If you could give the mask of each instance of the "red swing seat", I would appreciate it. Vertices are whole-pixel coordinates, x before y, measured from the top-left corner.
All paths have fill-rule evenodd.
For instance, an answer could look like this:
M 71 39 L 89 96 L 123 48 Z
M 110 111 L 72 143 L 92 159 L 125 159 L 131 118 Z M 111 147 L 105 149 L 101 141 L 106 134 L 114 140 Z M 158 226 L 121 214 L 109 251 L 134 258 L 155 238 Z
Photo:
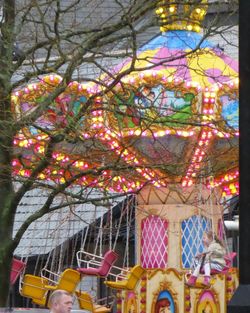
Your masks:
M 107 251 L 101 261 L 101 262 L 95 261 L 97 260 L 83 261 L 87 263 L 87 267 L 85 268 L 80 267 L 76 269 L 80 274 L 85 275 L 96 276 L 103 277 L 107 277 L 113 265 L 116 261 L 118 258 L 118 254 L 112 250 L 108 250 L 110 251 Z M 93 267 L 93 265 L 99 266 L 97 267 Z
M 10 285 L 14 285 L 16 281 L 24 269 L 26 265 L 26 263 L 22 262 L 22 261 L 15 258 L 13 258 L 12 261 L 12 263 L 10 277 Z

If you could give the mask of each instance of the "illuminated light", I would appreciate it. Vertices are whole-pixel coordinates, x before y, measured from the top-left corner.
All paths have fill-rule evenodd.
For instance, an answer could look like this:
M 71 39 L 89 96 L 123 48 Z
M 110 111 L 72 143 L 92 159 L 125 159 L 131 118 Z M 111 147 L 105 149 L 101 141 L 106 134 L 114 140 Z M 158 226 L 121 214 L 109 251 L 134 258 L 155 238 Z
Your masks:
M 235 189 L 235 186 L 232 182 L 229 186 L 229 189 Z
M 182 183 L 182 186 L 185 187 L 186 187 L 187 183 L 187 181 L 185 179 Z
M 184 137 L 188 137 L 190 135 L 188 131 L 183 131 L 182 134 Z
M 39 178 L 43 180 L 44 179 L 47 177 L 42 173 L 39 175 Z
M 224 136 L 223 133 L 218 131 L 217 135 L 221 138 L 225 137 Z
M 12 166 L 16 166 L 18 164 L 17 160 L 13 160 L 12 162 Z
M 30 175 L 30 171 L 29 170 L 25 170 L 24 173 L 25 176 L 29 176 Z
M 169 10 L 172 14 L 175 10 L 175 7 L 174 6 L 170 6 Z
M 201 9 L 200 8 L 196 8 L 196 11 L 199 15 L 201 13 Z
M 20 170 L 19 173 L 22 177 L 23 176 L 25 175 L 25 170 Z
M 201 30 L 200 26 L 196 25 L 195 26 L 194 28 L 196 32 L 200 32 L 200 28 Z
M 142 132 L 138 129 L 133 133 L 137 136 L 139 136 L 141 133 Z
M 209 102 L 209 98 L 204 98 L 204 102 L 207 103 Z
M 135 157 L 134 162 L 135 164 L 139 164 L 139 162 Z
M 193 26 L 189 24 L 188 26 L 187 24 L 187 30 L 191 31 L 193 28 Z
M 163 131 L 158 131 L 157 134 L 160 138 L 161 137 L 165 135 L 165 132 Z

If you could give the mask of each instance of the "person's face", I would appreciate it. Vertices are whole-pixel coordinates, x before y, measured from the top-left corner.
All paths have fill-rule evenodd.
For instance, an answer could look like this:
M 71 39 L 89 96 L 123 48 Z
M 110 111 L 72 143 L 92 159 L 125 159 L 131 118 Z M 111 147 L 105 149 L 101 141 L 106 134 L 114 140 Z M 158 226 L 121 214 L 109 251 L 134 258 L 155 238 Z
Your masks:
M 60 299 L 58 299 L 54 306 L 55 310 L 53 310 L 57 313 L 70 313 L 72 309 L 73 304 L 72 297 L 67 295 L 62 295 Z
M 205 246 L 208 246 L 209 245 L 211 241 L 208 237 L 206 233 L 204 233 L 203 238 L 203 242 Z

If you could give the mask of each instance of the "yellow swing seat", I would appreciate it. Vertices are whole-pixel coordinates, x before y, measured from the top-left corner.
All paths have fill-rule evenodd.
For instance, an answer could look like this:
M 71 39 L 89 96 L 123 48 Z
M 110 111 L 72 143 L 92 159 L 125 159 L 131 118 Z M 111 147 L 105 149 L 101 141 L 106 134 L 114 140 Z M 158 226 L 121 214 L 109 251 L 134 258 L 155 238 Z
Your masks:
M 75 270 L 71 269 L 65 269 L 59 277 L 58 282 L 53 285 L 51 285 L 47 283 L 44 287 L 45 289 L 50 290 L 55 290 L 59 289 L 64 290 L 70 293 L 73 293 L 75 290 L 79 282 L 80 282 L 81 276 L 79 272 Z
M 32 275 L 30 274 L 26 274 L 23 279 L 21 283 L 20 293 L 22 296 L 38 300 L 42 300 L 44 298 L 46 299 L 47 290 L 44 285 L 48 283 L 48 280 L 41 277 Z
M 41 299 L 32 298 L 32 303 L 36 304 L 43 307 L 46 307 L 47 301 L 47 294 L 45 294 L 45 296 Z
M 77 297 L 80 309 L 89 311 L 95 313 L 104 313 L 112 311 L 110 310 L 112 309 L 102 305 L 99 305 L 93 302 L 92 298 L 88 293 L 77 290 L 75 293 Z
M 139 265 L 135 265 L 128 273 L 126 278 L 124 280 L 112 281 L 105 281 L 104 283 L 109 287 L 114 289 L 133 290 L 136 286 L 139 280 L 144 273 L 145 273 L 145 269 L 143 268 Z

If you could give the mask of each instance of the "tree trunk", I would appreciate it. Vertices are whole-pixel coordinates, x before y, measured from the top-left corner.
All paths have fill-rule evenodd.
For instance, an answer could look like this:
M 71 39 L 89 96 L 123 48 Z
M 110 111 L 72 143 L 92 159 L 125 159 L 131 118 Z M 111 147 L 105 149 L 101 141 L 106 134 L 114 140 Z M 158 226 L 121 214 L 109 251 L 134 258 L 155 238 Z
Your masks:
M 10 286 L 10 272 L 12 257 L 12 252 L 7 249 L 7 248 L 1 247 L 0 254 L 0 290 L 1 288 L 0 297 L 0 307 L 4 307 L 8 306 L 8 298 Z M 3 240 L 1 240 L 1 244 L 5 244 L 4 246 L 6 247 L 6 243 L 9 241 L 7 238 L 3 238 Z
M 12 180 L 12 157 L 14 133 L 13 129 L 14 127 L 12 117 L 10 101 L 10 96 L 0 89 L 0 113 L 0 184 L 0 236 L 1 240 L 0 251 L 0 291 L 0 307 L 6 305 L 9 288 L 9 280 L 11 263 L 13 251 L 12 235 L 15 213 L 16 209 L 11 206 L 14 190 Z
M 12 177 L 12 169 L 13 143 L 15 131 L 15 124 L 13 118 L 13 114 L 11 106 L 11 81 L 13 66 L 13 55 L 14 39 L 15 11 L 15 0 L 4 0 L 2 4 L 3 10 L 3 19 L 1 27 L 1 37 L 0 62 L 0 236 L 1 240 L 0 249 L 0 307 L 6 306 L 9 292 L 10 274 L 11 263 L 14 248 L 12 240 L 14 219 L 16 210 L 11 204 L 14 192 Z

